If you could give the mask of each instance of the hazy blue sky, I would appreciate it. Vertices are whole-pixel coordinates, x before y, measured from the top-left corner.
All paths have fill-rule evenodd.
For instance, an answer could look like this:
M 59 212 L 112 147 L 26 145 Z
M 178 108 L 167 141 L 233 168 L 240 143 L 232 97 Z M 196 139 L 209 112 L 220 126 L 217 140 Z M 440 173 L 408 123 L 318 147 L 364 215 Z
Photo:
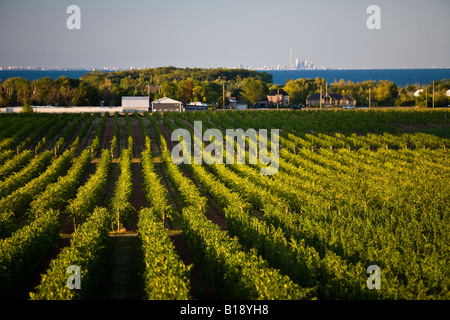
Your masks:
M 89 68 L 142 66 L 213 67 L 232 67 L 240 64 L 250 66 L 289 64 L 289 49 L 293 49 L 293 58 L 311 60 L 317 65 L 350 68 L 413 68 L 450 67 L 450 0 L 209 0 L 34 0 L 0 0 L 0 66 L 81 67 Z M 81 30 L 69 30 L 66 26 L 67 15 L 66 10 L 71 3 L 81 7 Z M 366 26 L 367 15 L 366 10 L 371 3 L 381 7 L 381 30 L 369 30 Z

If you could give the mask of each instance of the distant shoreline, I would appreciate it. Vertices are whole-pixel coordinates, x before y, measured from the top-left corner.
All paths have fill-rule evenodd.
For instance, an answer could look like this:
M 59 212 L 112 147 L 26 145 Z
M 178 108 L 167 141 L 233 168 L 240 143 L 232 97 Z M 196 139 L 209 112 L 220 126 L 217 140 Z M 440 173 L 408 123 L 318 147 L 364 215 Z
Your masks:
M 400 86 L 412 85 L 417 84 L 422 85 L 426 85 L 434 81 L 445 79 L 450 79 L 450 68 L 432 68 L 430 69 L 420 68 L 414 69 L 338 69 L 316 70 L 253 70 L 261 73 L 265 72 L 273 75 L 273 83 L 276 84 L 284 85 L 288 79 L 294 80 L 301 78 L 324 78 L 329 83 L 343 79 L 346 81 L 359 82 L 371 80 L 375 81 L 384 80 L 389 80 Z M 60 69 L 44 70 L 15 69 L 11 70 L 0 70 L 0 78 L 2 82 L 12 77 L 20 77 L 31 81 L 47 77 L 54 79 L 64 76 L 75 79 L 81 78 L 84 74 L 92 72 L 93 69 L 68 69 Z M 107 72 L 105 73 L 120 71 L 130 71 L 128 70 L 109 70 L 95 69 L 96 71 Z
M 345 81 L 350 81 L 355 82 L 387 80 L 393 82 L 397 85 L 404 86 L 417 84 L 422 85 L 427 85 L 433 81 L 438 81 L 444 79 L 450 79 L 450 68 L 445 68 L 441 69 L 346 69 L 342 70 L 338 69 L 322 70 L 283 70 L 265 71 L 273 75 L 273 83 L 284 85 L 288 79 L 294 80 L 301 78 L 324 78 L 330 84 L 341 79 Z

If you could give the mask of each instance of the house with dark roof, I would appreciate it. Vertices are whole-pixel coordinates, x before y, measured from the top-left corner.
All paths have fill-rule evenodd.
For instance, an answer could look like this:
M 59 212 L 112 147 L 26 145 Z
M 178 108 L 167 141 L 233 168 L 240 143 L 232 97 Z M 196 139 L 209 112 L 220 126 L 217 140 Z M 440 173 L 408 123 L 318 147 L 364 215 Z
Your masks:
M 328 94 L 312 93 L 306 100 L 306 104 L 309 106 L 319 106 L 321 105 L 325 107 L 334 106 L 356 106 L 356 99 L 349 95 L 342 96 L 341 94 L 334 94 L 332 93 Z
M 343 96 L 340 94 L 335 94 L 331 93 L 326 95 L 325 95 L 323 99 L 324 99 L 324 103 L 322 103 L 326 106 L 335 106 L 339 105 L 341 100 Z
M 279 89 L 275 89 L 271 91 L 267 97 L 268 101 L 269 106 L 285 107 L 289 105 L 290 103 L 290 98 L 288 93 L 284 90 L 280 88 Z
M 318 93 L 313 93 L 309 95 L 309 96 L 306 100 L 306 105 L 309 106 L 319 106 L 320 104 L 321 95 Z
M 356 106 L 356 99 L 353 97 L 349 95 L 346 95 L 341 98 L 340 103 L 341 106 Z

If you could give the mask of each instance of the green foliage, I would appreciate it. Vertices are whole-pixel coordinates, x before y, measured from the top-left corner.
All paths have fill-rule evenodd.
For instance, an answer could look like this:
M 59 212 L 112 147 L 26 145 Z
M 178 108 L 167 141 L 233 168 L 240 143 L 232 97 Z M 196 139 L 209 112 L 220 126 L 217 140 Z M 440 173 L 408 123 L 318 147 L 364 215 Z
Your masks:
M 222 95 L 221 81 L 227 81 L 231 88 L 237 84 L 243 79 L 253 77 L 268 83 L 272 82 L 272 75 L 265 72 L 260 72 L 243 69 L 230 69 L 220 68 L 212 69 L 190 68 L 160 67 L 160 68 L 125 71 L 109 72 L 93 71 L 84 75 L 79 79 L 70 79 L 64 76 L 54 80 L 48 77 L 32 81 L 17 77 L 8 79 L 0 85 L 0 107 L 22 105 L 28 102 L 34 105 L 74 106 L 98 106 L 104 100 L 106 106 L 120 105 L 121 96 L 148 95 L 147 84 L 161 86 L 161 93 L 157 93 L 153 98 L 158 98 L 164 96 L 181 99 L 191 99 L 195 97 L 201 101 L 211 103 L 217 102 Z
M 169 203 L 167 197 L 167 191 L 163 185 L 161 184 L 160 179 L 156 173 L 155 170 L 150 148 L 150 139 L 146 136 L 146 149 L 143 151 L 141 161 L 144 184 L 148 202 L 154 210 L 154 214 L 158 215 L 158 216 L 161 221 L 165 221 L 166 218 L 171 218 L 172 214 L 172 208 Z
M 150 148 L 150 140 L 148 136 L 146 138 L 146 148 L 142 154 L 141 164 L 146 194 L 150 207 L 140 211 L 138 224 L 139 234 L 144 255 L 145 270 L 144 275 L 145 286 L 147 294 L 147 298 L 151 300 L 162 299 L 168 300 L 173 299 L 181 300 L 190 298 L 190 291 L 189 273 L 192 266 L 185 266 L 176 253 L 171 241 L 165 231 L 165 227 L 166 217 L 170 218 L 172 209 L 168 202 L 166 190 L 160 182 L 155 170 Z
M 100 161 L 95 172 L 84 185 L 78 188 L 76 196 L 70 200 L 66 210 L 72 216 L 74 223 L 74 227 L 76 230 L 76 225 L 84 223 L 94 208 L 98 203 L 106 185 L 111 163 L 111 156 L 108 150 L 104 149 L 101 155 Z
M 228 230 L 238 236 L 239 241 L 257 249 L 262 256 L 301 283 L 315 286 L 318 299 L 445 299 L 448 294 L 446 245 L 448 202 L 448 185 L 444 182 L 449 179 L 447 139 L 424 133 L 395 133 L 352 135 L 320 133 L 334 122 L 343 124 L 345 118 L 349 122 L 370 117 L 372 122 L 367 121 L 368 127 L 373 127 L 373 122 L 410 124 L 447 123 L 449 118 L 446 111 L 433 111 L 360 112 L 352 115 L 338 112 L 315 113 L 295 112 L 279 113 L 270 119 L 271 126 L 292 129 L 284 135 L 280 152 L 280 171 L 274 176 L 266 177 L 259 175 L 260 166 L 212 165 L 210 170 L 228 187 L 224 188 L 211 178 L 209 182 L 200 166 L 192 165 L 194 175 L 208 193 L 225 211 Z M 202 113 L 187 117 L 192 121 L 202 118 L 204 127 L 240 127 L 245 130 L 250 127 L 265 127 L 264 121 L 268 113 L 258 112 L 228 113 L 219 118 L 212 115 L 204 118 Z M 240 201 L 235 198 L 233 207 L 227 208 L 227 188 L 239 194 L 246 201 L 263 214 L 260 220 L 250 218 L 239 209 Z M 381 267 L 383 290 L 368 290 L 364 283 L 367 278 L 365 270 L 372 263 Z M 295 135 L 290 132 L 302 132 L 303 126 L 318 129 L 319 133 Z M 263 221 L 271 228 L 267 233 Z M 293 252 L 301 258 L 295 262 Z M 208 124 L 210 118 L 216 123 Z M 313 121 L 322 118 L 322 123 Z M 320 125 L 327 120 L 327 126 Z
M 312 93 L 320 92 L 320 86 L 324 87 L 324 79 L 317 78 L 315 79 L 306 79 L 288 80 L 283 88 L 290 96 L 290 102 L 294 104 L 302 104 L 306 105 L 306 98 Z
M 0 199 L 6 196 L 12 192 L 18 189 L 34 178 L 38 177 L 45 169 L 51 162 L 53 155 L 51 151 L 45 151 L 38 156 L 38 157 L 34 159 L 25 167 L 21 170 L 14 173 L 7 178 L 0 182 Z
M 123 149 L 121 154 L 119 166 L 120 166 L 120 174 L 115 186 L 115 191 L 110 203 L 111 221 L 111 229 L 113 230 L 120 231 L 128 223 L 134 209 L 130 201 L 133 187 L 132 183 L 131 162 L 131 153 L 129 149 Z
M 31 105 L 27 102 L 25 102 L 22 107 L 22 112 L 25 113 L 33 113 L 33 109 Z
M 109 218 L 109 214 L 105 208 L 96 208 L 88 220 L 77 229 L 71 240 L 70 246 L 63 248 L 56 259 L 52 260 L 46 273 L 42 277 L 39 285 L 34 292 L 30 292 L 30 300 L 72 300 L 87 299 L 91 298 L 93 284 L 100 271 L 99 267 L 104 250 L 108 234 Z M 81 289 L 69 289 L 67 285 L 67 281 L 70 274 L 67 273 L 67 268 L 72 265 L 79 266 L 81 273 Z
M 1 167 L 0 165 L 0 180 L 2 180 L 6 178 L 10 175 L 26 166 L 31 159 L 32 159 L 33 155 L 32 151 L 28 150 L 24 150 L 9 160 L 5 162 Z
M 18 218 L 23 218 L 32 200 L 45 190 L 48 185 L 57 180 L 57 178 L 65 173 L 68 169 L 70 167 L 73 154 L 70 150 L 66 150 L 62 155 L 52 162 L 45 172 L 32 180 L 22 187 L 17 189 L 7 196 L 0 200 L 0 216 L 3 216 L 0 220 L 2 233 L 2 236 L 5 236 L 3 227 L 3 223 L 6 223 L 15 217 Z
M 322 111 L 244 112 L 199 112 L 145 116 L 150 122 L 156 134 L 155 140 L 161 147 L 165 169 L 182 201 L 183 235 L 196 263 L 200 263 L 211 284 L 228 299 L 449 299 L 449 214 L 450 175 L 448 127 L 450 119 L 448 110 L 415 109 L 411 110 Z M 99 200 L 111 159 L 110 151 L 103 150 L 96 172 L 80 187 L 81 176 L 94 151 L 99 152 L 99 139 L 106 117 L 100 120 L 95 141 L 73 158 L 80 145 L 79 137 L 71 146 L 61 145 L 61 154 L 53 160 L 50 150 L 21 161 L 19 156 L 42 141 L 40 149 L 53 147 L 44 143 L 45 131 L 55 135 L 45 141 L 70 141 L 71 134 L 60 134 L 64 126 L 72 133 L 80 127 L 80 137 L 86 133 L 95 116 L 51 116 L 18 114 L 0 116 L 0 167 L 8 172 L 0 183 L 0 278 L 2 297 L 11 297 L 14 290 L 22 288 L 42 260 L 56 244 L 61 230 L 59 209 L 74 209 L 78 225 L 71 243 L 52 263 L 32 299 L 89 299 L 91 295 L 108 231 L 126 225 L 126 217 L 120 213 L 134 211 L 130 204 L 131 176 L 131 149 L 126 149 L 121 153 L 120 172 L 114 196 L 119 211 L 92 208 Z M 203 128 L 281 129 L 278 174 L 271 176 L 261 176 L 261 163 L 250 165 L 183 165 L 190 171 L 187 178 L 171 160 L 170 152 L 157 122 L 162 123 L 172 130 L 180 127 L 191 130 L 194 120 L 203 120 Z M 145 262 L 142 274 L 148 299 L 190 299 L 189 267 L 183 264 L 166 233 L 167 221 L 174 214 L 165 189 L 156 173 L 150 148 L 150 139 L 147 135 L 140 163 L 149 207 L 139 212 L 139 237 Z M 79 265 L 82 272 L 82 290 L 68 290 L 66 286 L 68 265 Z M 225 215 L 227 232 L 206 218 L 207 197 Z M 378 265 L 381 270 L 381 290 L 369 290 L 366 286 L 368 265 Z M 29 206 L 33 217 L 27 221 L 23 216 Z M 383 89 L 393 89 L 387 83 Z M 446 84 L 436 84 L 442 90 Z M 145 133 L 145 124 L 139 122 Z
M 49 210 L 28 225 L 14 232 L 11 237 L 0 240 L 0 281 L 2 285 L 0 287 L 0 297 L 10 297 L 17 293 L 17 289 L 25 285 L 35 269 L 43 259 L 57 243 L 59 237 L 60 223 L 59 211 Z
M 414 96 L 410 95 L 409 96 L 405 94 L 404 95 L 400 95 L 398 99 L 395 100 L 395 105 L 398 106 L 402 107 L 405 106 L 415 106 L 416 104 L 416 100 Z
M 91 154 L 89 148 L 86 148 L 80 155 L 77 160 L 65 176 L 59 177 L 57 181 L 47 186 L 44 192 L 34 199 L 31 203 L 29 213 L 31 218 L 33 217 L 37 218 L 42 213 L 50 209 L 60 209 L 64 207 L 69 199 L 76 191 L 79 185 L 82 176 L 86 170 L 91 160 Z
M 172 162 L 163 137 L 161 139 L 163 146 L 162 156 L 170 177 L 179 191 L 185 205 L 183 212 L 184 234 L 192 251 L 206 269 L 207 277 L 219 287 L 224 287 L 228 296 L 234 299 L 304 299 L 312 297 L 311 290 L 303 289 L 294 283 L 286 276 L 281 275 L 278 270 L 270 268 L 267 262 L 260 258 L 255 251 L 246 252 L 238 243 L 236 238 L 231 238 L 226 232 L 222 232 L 219 226 L 207 219 L 204 212 L 206 200 L 191 181 L 182 175 L 177 166 Z
M 244 80 L 242 86 L 242 91 L 241 95 L 249 104 L 254 105 L 261 99 L 266 96 L 269 92 L 268 89 L 267 84 L 262 81 L 257 79 L 250 78 Z
M 398 93 L 397 87 L 393 82 L 380 80 L 375 90 L 374 94 L 374 98 L 378 101 L 379 105 L 394 105 L 394 101 L 397 97 Z
M 177 254 L 169 236 L 165 232 L 165 227 L 159 212 L 156 212 L 154 207 L 143 209 L 139 212 L 139 236 L 143 249 L 145 269 L 143 276 L 148 300 L 186 300 L 191 298 L 189 290 L 190 290 L 189 273 L 192 265 L 186 267 Z

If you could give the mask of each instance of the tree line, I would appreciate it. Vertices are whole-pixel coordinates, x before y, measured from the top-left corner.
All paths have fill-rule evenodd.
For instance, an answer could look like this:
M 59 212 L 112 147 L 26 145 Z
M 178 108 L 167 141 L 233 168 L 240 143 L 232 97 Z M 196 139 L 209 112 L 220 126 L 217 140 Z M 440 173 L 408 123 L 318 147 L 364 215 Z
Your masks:
M 31 81 L 20 77 L 9 78 L 3 82 L 0 79 L 0 107 L 27 105 L 78 106 L 94 106 L 102 104 L 106 106 L 114 106 L 121 105 L 121 96 L 148 96 L 152 99 L 166 96 L 184 101 L 200 101 L 210 104 L 223 103 L 223 88 L 225 87 L 227 91 L 239 88 L 243 80 L 251 77 L 266 83 L 272 82 L 272 75 L 264 72 L 260 72 L 243 69 L 231 69 L 219 68 L 211 69 L 191 68 L 159 67 L 160 68 L 110 72 L 94 71 L 85 74 L 79 79 L 70 79 L 64 76 L 53 80 L 47 77 Z M 158 88 L 151 91 L 151 87 Z
M 385 106 L 411 106 L 432 107 L 432 100 L 433 84 L 423 85 L 409 85 L 402 87 L 397 85 L 393 82 L 387 80 L 354 82 L 342 80 L 327 84 L 323 78 L 318 78 L 314 79 L 306 79 L 288 80 L 284 87 L 280 86 L 289 94 L 291 103 L 296 104 L 306 104 L 306 98 L 312 93 L 320 93 L 325 94 L 327 85 L 327 92 L 345 95 L 349 95 L 356 99 L 357 106 L 367 106 L 369 103 L 369 96 L 372 105 Z M 450 87 L 450 79 L 445 79 L 434 82 L 434 107 L 444 107 L 450 105 L 450 99 L 446 96 L 446 92 Z M 421 89 L 423 90 L 418 97 L 414 97 L 414 93 Z
M 94 71 L 85 74 L 79 79 L 71 79 L 64 76 L 53 80 L 47 77 L 31 81 L 20 77 L 9 78 L 3 82 L 0 79 L 0 107 L 37 105 L 68 106 L 120 106 L 122 96 L 150 96 L 151 101 L 165 96 L 184 102 L 202 102 L 209 105 L 221 107 L 227 105 L 231 97 L 246 101 L 250 106 L 254 106 L 262 99 L 266 98 L 272 89 L 283 88 L 290 96 L 290 100 L 292 105 L 305 104 L 307 97 L 313 93 L 336 93 L 353 96 L 356 100 L 358 106 L 368 105 L 369 99 L 375 105 L 394 106 L 433 106 L 433 92 L 432 83 L 425 86 L 413 85 L 401 87 L 388 80 L 355 82 L 341 80 L 327 84 L 324 78 L 287 80 L 285 85 L 274 84 L 272 74 L 243 69 L 214 68 L 216 69 L 165 67 L 157 68 L 110 72 Z M 450 104 L 446 92 L 450 87 L 450 78 L 434 82 L 434 107 L 446 106 Z M 416 98 L 413 92 L 424 89 Z

